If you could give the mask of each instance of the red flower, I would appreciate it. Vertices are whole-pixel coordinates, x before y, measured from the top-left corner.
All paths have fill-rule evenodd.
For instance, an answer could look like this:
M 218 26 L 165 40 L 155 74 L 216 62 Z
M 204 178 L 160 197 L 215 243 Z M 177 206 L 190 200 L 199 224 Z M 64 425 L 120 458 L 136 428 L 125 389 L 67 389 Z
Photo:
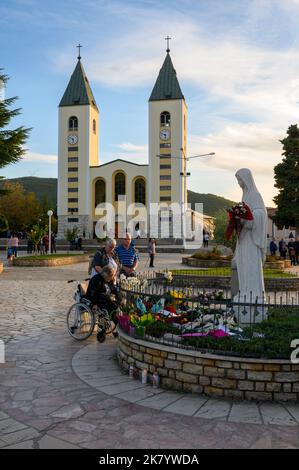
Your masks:
M 242 202 L 229 209 L 228 208 L 228 212 L 229 222 L 226 230 L 225 237 L 229 241 L 234 231 L 239 235 L 242 229 L 242 225 L 241 224 L 240 219 L 249 220 L 253 220 L 253 215 L 248 205 L 243 202 Z

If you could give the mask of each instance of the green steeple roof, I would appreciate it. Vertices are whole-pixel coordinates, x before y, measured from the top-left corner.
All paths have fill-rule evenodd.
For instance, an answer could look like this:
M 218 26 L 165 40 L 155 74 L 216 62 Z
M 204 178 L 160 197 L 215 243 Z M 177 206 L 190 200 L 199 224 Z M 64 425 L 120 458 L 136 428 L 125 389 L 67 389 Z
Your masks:
M 165 100 L 184 99 L 176 74 L 173 64 L 170 57 L 168 51 L 167 54 L 151 94 L 149 101 Z
M 91 105 L 98 109 L 86 75 L 80 59 L 79 59 L 62 98 L 60 102 L 59 107 L 65 106 L 84 105 Z

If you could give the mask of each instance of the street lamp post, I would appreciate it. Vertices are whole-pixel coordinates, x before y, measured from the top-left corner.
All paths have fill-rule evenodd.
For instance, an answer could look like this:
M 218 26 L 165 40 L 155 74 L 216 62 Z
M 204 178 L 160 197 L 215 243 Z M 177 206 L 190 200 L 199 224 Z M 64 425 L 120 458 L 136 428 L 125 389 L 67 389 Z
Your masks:
M 190 176 L 191 174 L 192 173 L 186 171 L 186 165 L 183 172 L 180 172 L 180 175 L 183 179 L 183 185 L 183 190 L 184 196 L 183 194 L 182 209 L 182 228 L 183 246 L 183 250 L 186 246 L 185 233 L 184 219 L 185 211 L 186 200 L 185 202 L 187 192 L 186 189 L 186 178 Z M 215 152 L 212 152 L 204 154 L 197 155 L 189 157 L 186 156 L 183 148 L 181 148 L 182 156 L 179 157 L 173 156 L 171 158 L 183 160 L 189 161 L 191 159 L 203 157 L 207 156 L 211 156 L 215 155 Z M 156 157 L 160 157 L 164 155 L 156 155 Z
M 53 215 L 53 211 L 51 210 L 50 209 L 47 213 L 47 214 L 49 217 L 49 254 L 51 254 L 51 218 Z

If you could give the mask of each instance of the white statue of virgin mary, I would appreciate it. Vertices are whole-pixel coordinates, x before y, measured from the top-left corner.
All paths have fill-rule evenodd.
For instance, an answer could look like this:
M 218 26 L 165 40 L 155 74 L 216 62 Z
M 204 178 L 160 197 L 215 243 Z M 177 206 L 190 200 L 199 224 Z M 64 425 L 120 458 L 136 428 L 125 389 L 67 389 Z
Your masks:
M 235 302 L 245 302 L 261 303 L 265 302 L 265 292 L 263 270 L 263 265 L 266 258 L 267 246 L 267 211 L 261 195 L 256 186 L 251 171 L 245 168 L 237 171 L 236 176 L 239 184 L 243 191 L 242 201 L 248 205 L 253 215 L 253 220 L 241 220 L 242 229 L 238 237 L 233 263 L 237 267 L 238 295 L 235 290 L 232 294 L 236 294 L 234 298 Z M 251 307 L 242 307 L 238 310 L 243 313 L 239 320 L 245 323 L 253 320 L 253 313 L 261 312 L 262 309 L 255 309 Z M 255 321 L 263 320 L 263 315 L 259 315 Z

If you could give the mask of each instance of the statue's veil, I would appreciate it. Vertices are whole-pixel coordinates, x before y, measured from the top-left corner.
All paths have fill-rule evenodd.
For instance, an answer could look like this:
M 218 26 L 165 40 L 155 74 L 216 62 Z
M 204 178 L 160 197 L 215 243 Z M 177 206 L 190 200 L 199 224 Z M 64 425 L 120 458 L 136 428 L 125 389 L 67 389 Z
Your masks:
M 249 169 L 244 168 L 237 171 L 236 175 L 242 180 L 244 184 L 242 201 L 249 205 L 251 210 L 258 209 L 265 209 L 265 205 L 263 201 L 262 197 L 257 188 L 254 181 L 252 173 Z
M 242 201 L 246 203 L 252 211 L 255 211 L 253 215 L 254 216 L 252 232 L 254 242 L 262 251 L 262 256 L 263 260 L 265 260 L 267 249 L 267 226 L 266 222 L 267 218 L 267 213 L 265 205 L 261 195 L 258 190 L 255 184 L 252 173 L 249 169 L 244 168 L 239 170 L 238 170 L 235 176 L 238 176 L 240 180 L 242 180 L 244 186 L 243 191 Z

